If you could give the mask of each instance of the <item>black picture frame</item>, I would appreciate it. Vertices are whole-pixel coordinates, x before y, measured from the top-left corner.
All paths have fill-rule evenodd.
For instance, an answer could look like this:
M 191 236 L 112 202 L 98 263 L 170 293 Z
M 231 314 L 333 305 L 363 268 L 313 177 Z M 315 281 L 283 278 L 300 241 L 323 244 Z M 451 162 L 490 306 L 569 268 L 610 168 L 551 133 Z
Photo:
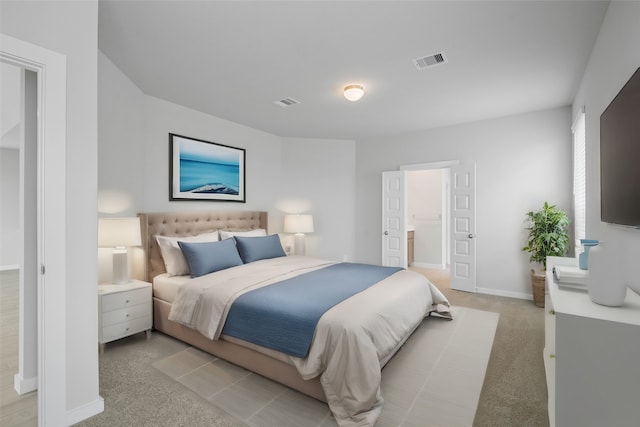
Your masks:
M 246 203 L 246 150 L 205 140 L 169 133 L 169 201 L 213 201 Z

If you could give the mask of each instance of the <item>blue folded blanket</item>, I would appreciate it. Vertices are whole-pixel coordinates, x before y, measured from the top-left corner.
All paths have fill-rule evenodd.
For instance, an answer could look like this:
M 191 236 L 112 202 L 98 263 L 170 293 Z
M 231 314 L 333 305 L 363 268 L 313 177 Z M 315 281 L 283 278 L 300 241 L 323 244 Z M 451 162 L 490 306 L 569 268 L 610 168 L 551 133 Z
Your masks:
M 309 350 L 316 326 L 321 316 L 328 310 L 339 303 L 397 272 L 400 268 L 351 263 L 339 263 L 245 293 L 236 299 L 230 308 L 222 333 L 265 347 L 299 357 L 305 357 Z

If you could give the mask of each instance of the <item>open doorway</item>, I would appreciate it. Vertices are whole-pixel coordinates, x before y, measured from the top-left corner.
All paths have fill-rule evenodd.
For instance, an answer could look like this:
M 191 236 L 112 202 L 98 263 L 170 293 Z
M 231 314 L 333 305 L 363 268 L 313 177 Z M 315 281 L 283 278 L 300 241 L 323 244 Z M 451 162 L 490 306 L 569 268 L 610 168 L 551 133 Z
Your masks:
M 14 388 L 22 394 L 37 389 L 37 416 L 39 425 L 67 425 L 65 382 L 66 376 L 66 286 L 66 251 L 59 248 L 66 248 L 65 204 L 66 196 L 66 92 L 67 69 L 65 56 L 4 34 L 0 33 L 0 62 L 31 71 L 27 74 L 34 79 L 33 85 L 25 84 L 34 90 L 34 98 L 25 95 L 25 99 L 34 99 L 34 114 L 29 115 L 34 121 L 33 125 L 25 124 L 24 129 L 33 131 L 34 145 L 24 145 L 33 149 L 32 155 L 25 153 L 20 155 L 30 160 L 20 163 L 34 169 L 32 174 L 22 169 L 21 176 L 32 178 L 36 191 L 29 194 L 21 189 L 20 193 L 36 204 L 28 207 L 21 206 L 21 215 L 30 227 L 22 226 L 24 245 L 33 244 L 33 252 L 19 251 L 30 264 L 28 269 L 24 260 L 20 264 L 20 281 L 28 286 L 20 285 L 20 303 L 19 371 L 14 378 Z M 26 273 L 33 274 L 34 280 L 26 280 Z M 26 366 L 35 374 L 27 373 Z M 33 222 L 26 218 L 36 218 Z
M 0 425 L 36 425 L 38 418 L 37 383 L 38 376 L 37 363 L 37 234 L 37 74 L 14 64 L 2 62 L 0 66 L 2 101 L 2 118 L 0 126 L 0 158 L 1 166 L 0 197 L 1 201 L 0 218 L 0 230 L 2 237 L 0 252 L 0 288 L 1 296 L 0 313 L 1 323 L 0 332 L 3 350 L 0 354 L 0 374 L 3 379 L 0 390 Z
M 450 283 L 449 263 L 450 264 L 450 168 L 411 170 L 407 172 L 407 224 L 408 230 L 413 231 L 413 257 L 409 261 L 409 268 L 418 271 L 426 276 L 440 288 L 448 288 Z
M 475 166 L 475 162 L 446 161 L 442 162 L 401 166 L 399 171 L 383 171 L 382 179 L 382 265 L 408 268 L 408 257 L 413 251 L 410 245 L 415 241 L 415 225 L 408 227 L 407 208 L 407 176 L 410 171 L 438 169 L 450 169 L 449 204 L 450 214 L 443 216 L 449 218 L 450 241 L 449 246 L 449 285 L 451 289 L 469 292 L 476 292 L 476 236 Z
M 425 258 L 425 267 L 429 268 L 435 280 L 447 280 L 447 265 L 449 266 L 448 285 L 453 289 L 470 292 L 476 292 L 476 261 L 475 250 L 476 246 L 475 205 L 475 161 L 462 162 L 458 160 L 401 166 L 398 173 L 402 178 L 401 183 L 402 189 L 398 191 L 398 201 L 394 204 L 401 207 L 397 216 L 401 218 L 398 222 L 404 227 L 409 224 L 407 234 L 413 233 L 414 244 L 420 245 L 420 231 L 416 230 L 417 218 L 412 218 L 408 212 L 406 176 L 413 171 L 427 171 L 442 170 L 426 176 L 439 178 L 434 183 L 429 183 L 430 187 L 441 188 L 435 191 L 431 204 L 436 206 L 427 206 L 421 216 L 422 223 L 417 225 L 431 230 L 435 235 L 434 242 L 425 242 L 436 249 L 431 251 L 432 259 Z M 425 195 L 417 184 L 414 198 L 420 198 L 420 204 L 429 205 L 424 202 Z M 421 259 L 414 247 L 416 253 L 412 263 L 414 268 L 420 268 Z M 384 208 L 386 200 L 383 191 L 383 224 L 384 226 L 386 212 Z M 385 260 L 383 246 L 383 266 Z M 394 172 L 384 172 L 383 174 L 391 174 Z M 434 277 L 437 271 L 439 279 Z

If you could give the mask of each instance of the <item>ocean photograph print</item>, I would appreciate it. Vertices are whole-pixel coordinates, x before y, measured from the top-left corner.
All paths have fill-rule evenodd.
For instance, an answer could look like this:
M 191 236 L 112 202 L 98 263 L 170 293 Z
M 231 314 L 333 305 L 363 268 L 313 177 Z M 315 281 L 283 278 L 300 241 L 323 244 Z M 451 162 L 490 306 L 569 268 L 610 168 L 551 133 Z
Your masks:
M 245 159 L 246 151 L 242 149 L 170 133 L 169 138 L 170 156 L 169 191 L 169 200 L 173 201 L 186 200 L 203 200 L 210 201 L 245 202 Z

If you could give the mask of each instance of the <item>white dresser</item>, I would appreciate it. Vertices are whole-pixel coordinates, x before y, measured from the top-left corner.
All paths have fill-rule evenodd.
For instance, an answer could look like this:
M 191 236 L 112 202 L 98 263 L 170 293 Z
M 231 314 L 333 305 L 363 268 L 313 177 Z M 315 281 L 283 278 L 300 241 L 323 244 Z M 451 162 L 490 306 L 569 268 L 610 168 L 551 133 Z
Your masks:
M 152 294 L 151 283 L 134 280 L 124 285 L 104 284 L 98 286 L 99 316 L 99 341 L 102 350 L 105 343 L 145 331 L 149 333 L 152 327 Z
M 640 296 L 628 289 L 624 305 L 620 307 L 605 307 L 592 302 L 587 292 L 563 288 L 553 281 L 552 269 L 554 265 L 577 265 L 577 259 L 549 257 L 547 261 L 547 291 L 545 303 L 545 341 L 544 358 L 549 400 L 548 404 L 550 425 L 561 427 L 636 427 L 640 426 Z

